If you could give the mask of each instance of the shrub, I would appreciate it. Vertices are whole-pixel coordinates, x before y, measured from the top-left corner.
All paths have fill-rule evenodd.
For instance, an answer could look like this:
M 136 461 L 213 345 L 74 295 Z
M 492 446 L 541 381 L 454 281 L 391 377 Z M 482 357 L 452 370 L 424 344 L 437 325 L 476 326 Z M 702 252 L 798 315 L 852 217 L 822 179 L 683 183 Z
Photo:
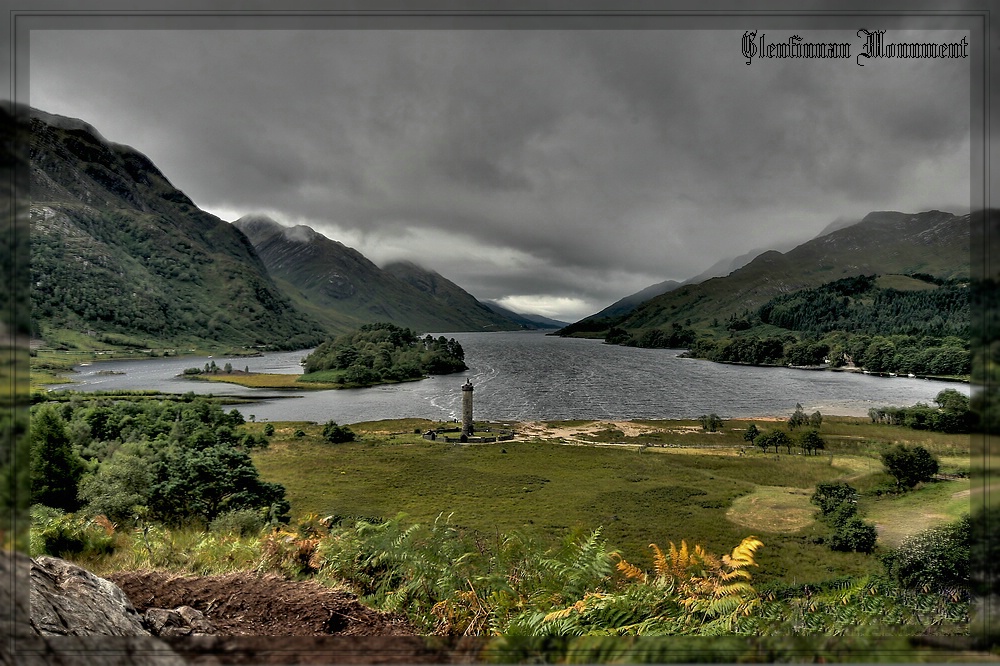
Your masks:
M 356 439 L 355 433 L 345 426 L 340 426 L 335 421 L 331 420 L 324 425 L 323 432 L 323 436 L 325 440 L 331 443 L 342 443 L 351 442 Z
M 209 526 L 209 530 L 214 533 L 225 534 L 231 534 L 241 536 L 252 536 L 260 533 L 266 523 L 260 511 L 251 509 L 242 509 L 227 512 L 212 520 Z
M 30 553 L 32 557 L 44 554 L 59 557 L 65 557 L 73 555 L 108 554 L 114 551 L 114 533 L 115 527 L 104 515 L 89 519 L 81 516 L 41 505 L 34 505 L 31 509 Z
M 895 478 L 899 487 L 911 488 L 919 482 L 928 480 L 938 473 L 939 462 L 921 445 L 911 449 L 899 443 L 891 449 L 882 453 L 881 458 L 887 472 Z
M 968 589 L 970 577 L 971 519 L 966 515 L 956 522 L 923 531 L 905 539 L 898 548 L 888 553 L 882 561 L 886 571 L 902 585 L 910 589 L 934 591 L 957 588 Z
M 272 423 L 268 423 L 264 425 L 263 433 L 265 436 L 270 437 L 274 435 L 275 429 Z
M 874 525 L 865 522 L 860 518 L 853 516 L 845 521 L 842 525 L 838 526 L 831 538 L 830 546 L 832 550 L 841 551 L 853 551 L 861 553 L 870 553 L 874 550 L 877 538 L 877 532 Z
M 817 484 L 815 493 L 811 496 L 810 501 L 818 506 L 825 517 L 835 512 L 843 504 L 856 505 L 858 494 L 857 490 L 845 482 L 822 482 Z
M 699 417 L 702 429 L 708 432 L 715 432 L 719 430 L 724 422 L 722 420 L 715 412 L 708 415 L 703 415 Z
M 79 497 L 85 504 L 84 510 L 91 515 L 102 514 L 117 522 L 130 521 L 145 506 L 149 504 L 150 490 L 153 482 L 152 463 L 148 458 L 142 456 L 139 447 L 127 444 L 100 465 L 94 473 L 84 477 L 80 484 Z

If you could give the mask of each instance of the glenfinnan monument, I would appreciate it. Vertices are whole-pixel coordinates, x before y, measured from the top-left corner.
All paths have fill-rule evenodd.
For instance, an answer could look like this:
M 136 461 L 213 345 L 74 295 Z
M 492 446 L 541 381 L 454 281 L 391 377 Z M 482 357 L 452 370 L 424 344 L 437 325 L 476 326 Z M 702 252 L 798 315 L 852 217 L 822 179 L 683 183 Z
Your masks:
M 462 436 L 469 437 L 473 435 L 473 386 L 470 379 L 462 387 L 463 394 L 462 409 Z

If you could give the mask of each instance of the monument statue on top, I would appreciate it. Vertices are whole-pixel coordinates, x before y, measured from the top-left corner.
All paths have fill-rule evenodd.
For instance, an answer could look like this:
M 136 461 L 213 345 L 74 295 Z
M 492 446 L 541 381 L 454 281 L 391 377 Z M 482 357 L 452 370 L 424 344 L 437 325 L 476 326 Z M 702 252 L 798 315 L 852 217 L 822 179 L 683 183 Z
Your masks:
M 473 386 L 470 379 L 462 387 L 463 394 L 462 409 L 462 434 L 465 438 L 472 436 L 474 431 L 473 422 Z

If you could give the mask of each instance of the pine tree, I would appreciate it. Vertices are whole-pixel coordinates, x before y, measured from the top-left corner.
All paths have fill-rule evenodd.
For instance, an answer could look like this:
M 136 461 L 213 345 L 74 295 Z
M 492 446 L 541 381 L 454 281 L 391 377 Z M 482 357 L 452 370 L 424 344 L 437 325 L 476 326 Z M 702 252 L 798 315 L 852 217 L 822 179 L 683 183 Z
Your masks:
M 83 461 L 73 449 L 67 433 L 65 423 L 54 406 L 44 405 L 36 412 L 30 423 L 31 453 L 31 504 L 40 504 L 73 512 L 79 508 L 77 488 L 84 471 Z

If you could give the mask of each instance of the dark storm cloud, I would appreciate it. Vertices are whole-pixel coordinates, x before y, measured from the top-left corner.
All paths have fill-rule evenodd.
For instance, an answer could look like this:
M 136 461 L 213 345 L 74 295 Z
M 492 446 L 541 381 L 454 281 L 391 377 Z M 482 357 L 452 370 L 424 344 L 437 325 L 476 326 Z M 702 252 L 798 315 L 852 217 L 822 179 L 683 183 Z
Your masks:
M 890 61 L 859 68 L 854 61 L 762 60 L 747 66 L 740 53 L 741 31 L 368 31 L 174 31 L 32 32 L 31 103 L 44 110 L 85 119 L 109 138 L 142 150 L 200 206 L 229 217 L 262 210 L 289 224 L 308 224 L 380 261 L 407 258 L 440 272 L 482 298 L 551 296 L 580 317 L 653 282 L 690 277 L 727 255 L 812 236 L 838 216 L 859 217 L 874 209 L 914 210 L 967 203 L 969 188 L 969 81 L 967 61 Z M 812 41 L 859 41 L 851 30 L 816 30 L 803 34 Z

